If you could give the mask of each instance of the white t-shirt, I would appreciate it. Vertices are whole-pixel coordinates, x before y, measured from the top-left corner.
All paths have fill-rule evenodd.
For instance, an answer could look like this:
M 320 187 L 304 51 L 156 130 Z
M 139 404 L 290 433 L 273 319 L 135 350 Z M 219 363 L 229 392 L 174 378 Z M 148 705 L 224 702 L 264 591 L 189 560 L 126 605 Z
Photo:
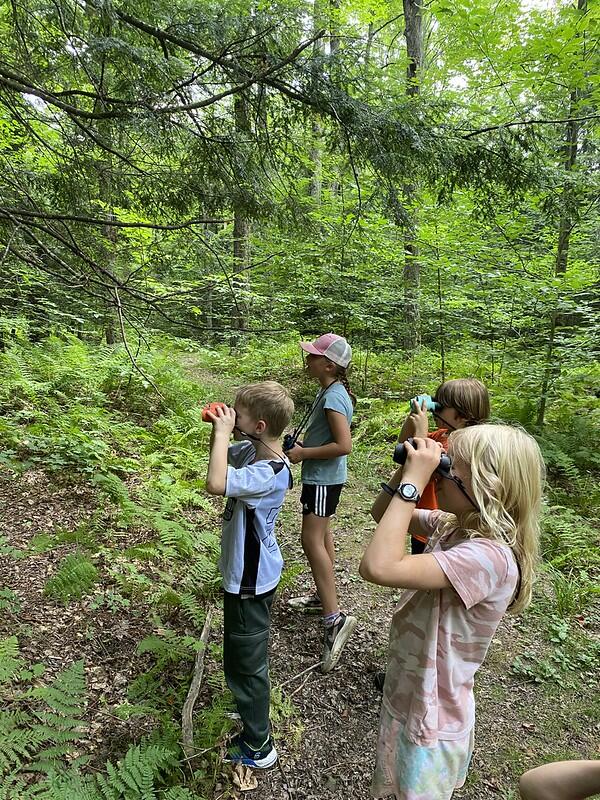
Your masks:
M 287 491 L 293 485 L 287 459 L 260 460 L 252 463 L 256 454 L 254 446 L 251 442 L 244 441 L 230 445 L 228 452 L 228 462 L 225 495 L 228 499 L 223 516 L 221 551 L 219 566 L 223 579 L 223 587 L 226 592 L 253 596 L 269 592 L 278 585 L 283 565 L 283 559 L 275 535 L 275 523 Z

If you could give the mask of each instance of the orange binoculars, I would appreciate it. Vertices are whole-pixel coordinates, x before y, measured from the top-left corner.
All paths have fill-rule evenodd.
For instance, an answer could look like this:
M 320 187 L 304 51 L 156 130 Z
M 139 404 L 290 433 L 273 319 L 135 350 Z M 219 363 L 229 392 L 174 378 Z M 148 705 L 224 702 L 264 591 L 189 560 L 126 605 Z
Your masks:
M 206 404 L 202 410 L 202 416 L 201 414 L 202 421 L 210 423 L 213 421 L 208 415 L 210 413 L 216 415 L 217 410 L 220 408 L 226 408 L 226 404 L 222 402 L 211 402 Z

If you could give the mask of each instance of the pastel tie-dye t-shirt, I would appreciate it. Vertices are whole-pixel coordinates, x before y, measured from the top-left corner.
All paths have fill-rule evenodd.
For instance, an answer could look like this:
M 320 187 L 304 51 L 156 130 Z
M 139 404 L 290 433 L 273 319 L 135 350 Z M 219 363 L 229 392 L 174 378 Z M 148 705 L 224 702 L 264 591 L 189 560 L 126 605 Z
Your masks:
M 409 590 L 403 594 L 395 611 L 391 626 L 389 655 L 383 701 L 386 708 L 393 717 L 404 722 L 407 736 L 416 744 L 430 746 L 441 740 L 457 740 L 467 735 L 474 725 L 474 705 L 473 686 L 474 676 L 484 659 L 493 636 L 515 593 L 518 582 L 518 567 L 512 550 L 504 544 L 486 539 L 460 539 L 452 532 L 435 541 L 430 552 L 436 559 L 452 586 L 441 590 Z M 421 525 L 435 535 L 442 512 L 419 510 Z

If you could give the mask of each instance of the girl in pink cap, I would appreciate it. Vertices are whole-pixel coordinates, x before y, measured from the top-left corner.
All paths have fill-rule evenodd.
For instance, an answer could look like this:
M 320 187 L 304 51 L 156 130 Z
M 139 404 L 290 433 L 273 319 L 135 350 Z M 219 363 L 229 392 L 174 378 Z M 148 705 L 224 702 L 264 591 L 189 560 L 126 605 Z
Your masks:
M 355 399 L 349 388 L 346 372 L 352 357 L 351 347 L 344 337 L 327 332 L 312 342 L 301 342 L 301 347 L 307 354 L 307 371 L 319 382 L 320 390 L 312 406 L 302 444 L 296 443 L 286 454 L 292 463 L 302 463 L 302 546 L 309 562 L 317 591 L 309 596 L 293 598 L 289 601 L 290 606 L 308 613 L 321 613 L 325 628 L 324 645 L 321 666 L 322 672 L 330 672 L 335 666 L 348 639 L 356 626 L 357 618 L 345 614 L 339 609 L 334 570 L 335 550 L 330 525 L 331 516 L 335 513 L 343 486 L 347 478 L 347 457 L 352 447 L 350 427 Z

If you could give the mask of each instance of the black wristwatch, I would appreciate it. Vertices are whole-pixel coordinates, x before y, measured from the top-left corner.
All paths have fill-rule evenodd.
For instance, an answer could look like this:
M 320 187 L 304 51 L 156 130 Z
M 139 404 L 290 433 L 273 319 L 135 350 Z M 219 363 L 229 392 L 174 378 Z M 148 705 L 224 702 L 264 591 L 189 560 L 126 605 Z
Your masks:
M 414 484 L 405 482 L 406 483 L 402 483 L 397 487 L 396 492 L 404 501 L 417 503 L 420 501 L 421 497 L 416 486 Z

